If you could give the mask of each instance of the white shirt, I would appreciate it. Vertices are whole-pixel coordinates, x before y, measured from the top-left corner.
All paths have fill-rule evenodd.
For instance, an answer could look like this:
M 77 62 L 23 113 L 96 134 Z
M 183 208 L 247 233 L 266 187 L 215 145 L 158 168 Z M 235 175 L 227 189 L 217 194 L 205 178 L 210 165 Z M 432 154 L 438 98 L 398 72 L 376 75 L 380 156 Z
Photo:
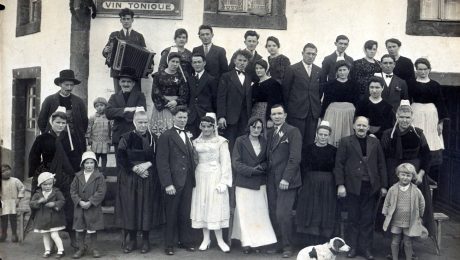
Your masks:
M 302 59 L 302 63 L 304 67 L 308 74 L 309 77 L 311 75 L 312 65 L 306 64 Z
M 238 77 L 240 81 L 241 85 L 244 85 L 245 78 L 245 74 L 243 73 L 238 73 L 238 71 L 236 71 Z
M 91 176 L 91 174 L 94 172 L 88 172 L 84 171 L 84 174 L 85 182 L 89 182 L 88 181 Z
M 200 79 L 202 76 L 204 72 L 204 68 L 201 72 L 198 72 L 194 75 L 198 77 L 196 78 Z
M 393 76 L 393 74 L 387 74 L 383 72 L 382 71 L 383 78 L 385 81 L 387 86 L 389 87 L 390 84 Z M 392 77 L 387 77 L 387 75 L 391 76 Z
M 205 54 L 207 54 L 206 51 L 206 47 L 208 52 L 209 52 L 212 46 L 212 43 L 208 43 L 210 44 L 205 45 L 207 44 L 203 44 L 203 50 Z
M 131 28 L 129 29 L 127 29 L 123 28 L 124 33 L 126 37 L 128 37 L 132 30 Z
M 51 194 L 52 190 L 48 191 L 42 191 L 42 195 L 43 195 L 45 199 L 48 199 L 49 195 Z
M 336 61 L 343 60 L 345 60 L 344 55 L 344 53 L 341 53 L 341 54 L 336 51 L 337 58 Z
M 176 130 L 179 135 L 185 144 L 186 142 L 185 130 L 180 128 L 175 125 L 174 126 L 174 127 L 180 129 L 184 131 L 180 131 Z

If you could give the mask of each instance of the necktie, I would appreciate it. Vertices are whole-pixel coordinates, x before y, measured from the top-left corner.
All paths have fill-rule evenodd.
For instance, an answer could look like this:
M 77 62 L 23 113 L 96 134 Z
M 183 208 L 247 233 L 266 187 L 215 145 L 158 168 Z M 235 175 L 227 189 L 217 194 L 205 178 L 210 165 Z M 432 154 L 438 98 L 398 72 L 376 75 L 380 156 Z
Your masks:
M 205 56 L 208 54 L 209 50 L 209 46 L 208 45 L 204 45 L 204 52 Z
M 126 37 L 128 38 L 130 33 L 129 30 L 126 30 Z
M 391 75 L 387 74 L 386 77 L 387 78 L 392 78 L 393 75 Z
M 196 81 L 199 81 L 199 74 L 197 73 L 196 72 L 195 77 Z
M 311 65 L 308 65 L 307 68 L 307 72 L 310 77 L 311 74 Z
M 176 127 L 174 127 L 174 129 L 179 132 L 179 136 L 181 133 L 185 133 L 185 130 L 180 129 Z

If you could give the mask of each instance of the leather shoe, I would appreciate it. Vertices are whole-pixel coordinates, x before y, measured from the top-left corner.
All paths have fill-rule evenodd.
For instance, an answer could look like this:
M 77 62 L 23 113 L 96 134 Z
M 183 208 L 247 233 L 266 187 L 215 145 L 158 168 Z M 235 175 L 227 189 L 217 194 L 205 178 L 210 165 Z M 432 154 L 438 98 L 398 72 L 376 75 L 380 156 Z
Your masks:
M 251 248 L 249 247 L 243 247 L 243 253 L 246 254 L 250 254 L 251 250 Z
M 347 253 L 347 257 L 350 258 L 355 258 L 357 254 L 356 251 L 357 250 L 353 248 Z
M 289 258 L 293 256 L 293 254 L 292 250 L 283 250 L 282 254 L 282 258 Z
M 166 255 L 174 255 L 174 249 L 171 247 L 166 247 L 168 248 L 164 248 L 166 249 L 164 250 Z
M 178 248 L 184 249 L 189 252 L 193 252 L 197 250 L 196 249 L 194 246 L 190 246 L 186 244 L 179 242 L 177 244 Z
M 370 251 L 371 250 L 365 250 L 364 253 L 364 257 L 368 260 L 373 260 L 374 258 L 374 257 Z
M 136 249 L 136 243 L 133 241 L 129 241 L 124 249 L 124 253 L 130 253 L 134 250 Z
M 144 241 L 141 249 L 141 253 L 144 254 L 149 252 L 150 250 L 150 246 L 149 241 Z

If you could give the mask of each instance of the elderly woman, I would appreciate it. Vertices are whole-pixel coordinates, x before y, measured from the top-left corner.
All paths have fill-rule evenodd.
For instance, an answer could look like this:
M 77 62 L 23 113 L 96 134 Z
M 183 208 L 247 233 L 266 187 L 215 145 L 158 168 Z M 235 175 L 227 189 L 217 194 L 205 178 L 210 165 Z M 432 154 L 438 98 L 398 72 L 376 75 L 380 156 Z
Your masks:
M 167 63 L 169 53 L 174 52 L 179 53 L 180 57 L 180 66 L 179 70 L 182 69 L 183 74 L 192 75 L 193 73 L 193 69 L 191 65 L 192 56 L 192 52 L 184 47 L 188 40 L 188 34 L 186 30 L 182 28 L 180 28 L 175 31 L 174 36 L 174 40 L 175 44 L 172 46 L 167 48 L 161 52 L 161 57 L 158 70 L 163 72 L 168 66 L 168 61 Z
M 217 134 L 217 129 L 215 117 L 206 116 L 201 119 L 200 128 L 202 132 L 200 136 L 193 141 L 198 164 L 195 171 L 196 185 L 192 193 L 191 216 L 192 224 L 192 228 L 203 230 L 203 240 L 198 250 L 207 250 L 211 244 L 210 235 L 210 229 L 214 231 L 219 248 L 224 252 L 229 252 L 230 248 L 224 241 L 222 235 L 222 228 L 228 228 L 230 219 L 230 211 L 228 187 L 232 186 L 232 171 L 231 160 L 227 140 Z
M 359 88 L 360 95 L 360 99 L 367 99 L 367 89 L 369 85 L 370 78 L 376 73 L 381 72 L 381 68 L 379 62 L 374 58 L 376 54 L 378 46 L 377 42 L 373 40 L 367 40 L 364 45 L 364 49 L 365 57 L 361 59 L 354 61 L 353 66 L 351 72 L 351 78 L 355 81 Z
M 320 117 L 329 122 L 332 129 L 332 131 L 329 143 L 337 147 L 341 138 L 347 136 L 352 135 L 353 131 L 352 127 L 355 110 L 355 106 L 359 97 L 359 90 L 357 84 L 348 78 L 350 70 L 350 64 L 340 59 L 336 64 L 335 68 L 337 76 L 335 80 L 328 82 L 324 91 L 324 97 L 322 105 L 322 111 Z
M 332 171 L 335 164 L 336 148 L 328 143 L 332 130 L 327 121 L 322 121 L 318 127 L 316 133 L 316 141 L 305 149 L 302 157 L 306 159 L 302 171 L 303 176 L 302 179 L 303 185 L 300 191 L 297 205 L 296 216 L 297 231 L 309 234 L 316 238 L 321 243 L 332 236 L 336 223 L 336 185 Z
M 168 67 L 163 71 L 159 71 L 154 74 L 153 80 L 151 97 L 154 104 L 152 112 L 151 123 L 150 128 L 154 134 L 158 136 L 173 126 L 173 117 L 170 111 L 178 105 L 186 105 L 189 97 L 189 90 L 184 76 L 180 71 L 181 54 L 174 52 L 170 52 L 167 59 Z
M 135 126 L 135 130 L 127 133 L 121 137 L 116 155 L 119 166 L 118 185 L 115 212 L 117 223 L 124 231 L 125 235 L 129 234 L 129 242 L 125 243 L 124 252 L 129 253 L 136 249 L 136 244 L 137 231 L 142 231 L 142 235 L 143 241 L 141 249 L 141 253 L 146 253 L 150 250 L 149 237 L 149 231 L 155 226 L 162 223 L 164 219 L 161 195 L 162 193 L 155 164 L 155 155 L 156 137 L 149 132 L 148 127 L 148 116 L 143 108 L 140 108 L 135 112 L 133 122 Z
M 235 176 L 235 190 L 236 206 L 233 225 L 232 238 L 240 240 L 245 254 L 249 254 L 252 248 L 272 244 L 277 242 L 275 233 L 271 224 L 269 215 L 266 188 L 266 170 L 267 166 L 266 159 L 266 148 L 267 144 L 265 139 L 261 134 L 264 128 L 262 119 L 257 117 L 251 117 L 248 122 L 248 134 L 237 138 L 233 150 L 233 156 L 232 160 Z
M 265 123 L 270 117 L 270 109 L 274 104 L 283 104 L 283 96 L 282 87 L 280 83 L 276 80 L 268 75 L 267 76 L 268 67 L 268 63 L 264 60 L 260 59 L 255 62 L 255 70 L 256 74 L 259 78 L 259 82 L 253 86 L 252 93 L 253 104 L 252 111 L 252 116 L 256 116 L 261 118 Z M 268 121 L 270 125 L 267 127 L 272 127 L 274 124 L 270 121 Z
M 54 186 L 60 189 L 66 200 L 64 207 L 65 216 L 67 225 L 66 230 L 70 235 L 72 247 L 77 248 L 74 232 L 72 231 L 73 217 L 73 203 L 70 196 L 70 187 L 76 172 L 78 172 L 80 167 L 79 164 L 83 149 L 79 146 L 80 142 L 77 142 L 74 135 L 69 134 L 67 126 L 67 115 L 64 107 L 59 107 L 51 116 L 49 120 L 52 129 L 36 137 L 29 154 L 29 176 L 32 177 L 32 193 L 34 193 L 37 187 L 37 182 L 39 174 L 43 172 L 51 172 L 55 173 L 55 182 Z
M 268 58 L 268 61 L 270 65 L 270 76 L 276 80 L 281 84 L 284 80 L 285 71 L 288 69 L 291 64 L 289 58 L 284 55 L 279 53 L 280 44 L 279 39 L 273 36 L 268 36 L 265 47 L 270 55 Z

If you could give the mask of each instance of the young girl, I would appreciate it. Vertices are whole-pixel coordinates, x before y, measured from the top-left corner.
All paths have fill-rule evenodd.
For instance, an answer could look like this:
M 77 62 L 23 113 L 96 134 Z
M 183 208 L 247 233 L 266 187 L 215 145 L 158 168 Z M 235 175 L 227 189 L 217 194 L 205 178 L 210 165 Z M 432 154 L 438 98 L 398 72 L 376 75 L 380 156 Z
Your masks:
M 96 113 L 90 117 L 87 131 L 86 136 L 88 145 L 91 146 L 91 150 L 96 154 L 97 162 L 101 159 L 101 173 L 105 172 L 107 161 L 107 153 L 109 152 L 111 143 L 111 122 L 107 118 L 105 114 L 105 110 L 107 106 L 107 101 L 103 97 L 99 97 L 94 100 L 93 104 L 96 110 Z
M 396 168 L 396 174 L 399 178 L 399 182 L 393 185 L 389 190 L 386 196 L 382 212 L 385 216 L 385 220 L 383 226 L 383 230 L 386 231 L 391 224 L 391 233 L 394 235 L 391 243 L 391 249 L 393 260 L 398 260 L 399 248 L 401 240 L 401 234 L 403 234 L 403 241 L 406 260 L 410 260 L 413 254 L 412 247 L 412 237 L 420 237 L 425 229 L 422 225 L 421 218 L 423 215 L 425 207 L 425 200 L 420 190 L 411 181 L 416 177 L 416 169 L 411 163 L 403 163 Z
M 89 253 L 95 258 L 101 257 L 101 255 L 95 246 L 97 239 L 96 231 L 104 228 L 103 215 L 101 205 L 106 193 L 106 185 L 104 177 L 96 168 L 97 164 L 96 155 L 92 151 L 88 151 L 83 153 L 81 162 L 82 170 L 75 174 L 75 177 L 71 185 L 70 191 L 71 197 L 74 203 L 74 214 L 73 227 L 76 231 L 76 235 L 78 245 L 78 249 L 73 256 L 73 258 L 81 258 L 85 253 L 86 248 L 89 248 Z M 90 237 L 90 245 L 85 244 L 85 229 Z
M 51 243 L 51 239 L 53 240 L 58 250 L 56 258 L 62 258 L 64 255 L 64 251 L 63 244 L 58 232 L 65 229 L 66 223 L 64 212 L 62 209 L 65 203 L 65 199 L 63 195 L 58 189 L 53 187 L 55 179 L 54 178 L 55 174 L 48 172 L 43 172 L 38 177 L 38 181 L 37 186 L 39 187 L 31 199 L 30 203 L 30 207 L 36 210 L 34 220 L 34 232 L 41 233 L 43 234 L 43 239 L 45 250 L 43 257 L 46 258 L 50 257 Z
M 2 208 L 0 209 L 1 221 L 1 231 L 0 242 L 4 242 L 7 237 L 8 219 L 10 220 L 12 235 L 11 242 L 18 242 L 17 230 L 17 226 L 16 209 L 19 203 L 20 199 L 24 197 L 24 193 L 25 191 L 24 186 L 20 180 L 11 176 L 11 166 L 4 164 L 2 167 L 2 179 L 0 189 L 0 194 L 2 202 Z

